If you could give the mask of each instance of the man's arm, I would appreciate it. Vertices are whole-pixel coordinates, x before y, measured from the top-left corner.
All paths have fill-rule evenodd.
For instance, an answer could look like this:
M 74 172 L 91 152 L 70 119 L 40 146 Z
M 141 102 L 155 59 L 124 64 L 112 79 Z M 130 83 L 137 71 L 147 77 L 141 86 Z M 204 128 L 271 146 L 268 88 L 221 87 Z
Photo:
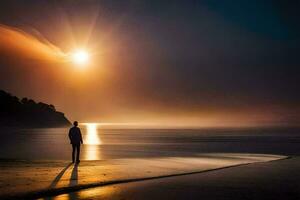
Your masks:
M 72 137 L 71 130 L 71 129 L 69 129 L 69 134 L 68 135 L 71 142 Z
M 79 129 L 80 141 L 82 145 L 83 143 L 82 136 L 80 128 Z

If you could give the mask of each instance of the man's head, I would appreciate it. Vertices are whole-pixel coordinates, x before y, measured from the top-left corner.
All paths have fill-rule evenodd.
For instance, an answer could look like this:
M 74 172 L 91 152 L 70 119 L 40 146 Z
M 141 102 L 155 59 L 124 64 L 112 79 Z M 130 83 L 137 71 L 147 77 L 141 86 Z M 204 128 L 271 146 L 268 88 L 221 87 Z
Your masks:
M 76 128 L 78 126 L 78 122 L 76 121 L 74 121 L 73 124 Z

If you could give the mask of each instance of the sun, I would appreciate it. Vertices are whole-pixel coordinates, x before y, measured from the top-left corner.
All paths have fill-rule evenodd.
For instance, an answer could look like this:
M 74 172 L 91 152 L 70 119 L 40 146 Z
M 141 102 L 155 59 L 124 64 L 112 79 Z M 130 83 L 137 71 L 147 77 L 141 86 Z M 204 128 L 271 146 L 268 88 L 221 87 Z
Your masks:
M 86 65 L 89 61 L 89 53 L 85 50 L 82 49 L 74 51 L 71 55 L 71 58 L 72 62 L 78 65 Z

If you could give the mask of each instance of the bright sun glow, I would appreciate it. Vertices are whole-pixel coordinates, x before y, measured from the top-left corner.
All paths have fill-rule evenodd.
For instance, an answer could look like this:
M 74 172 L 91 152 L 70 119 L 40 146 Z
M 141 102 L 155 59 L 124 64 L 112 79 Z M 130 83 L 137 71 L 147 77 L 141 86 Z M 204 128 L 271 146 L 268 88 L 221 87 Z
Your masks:
M 72 61 L 76 64 L 80 65 L 84 65 L 88 63 L 89 59 L 89 55 L 87 51 L 83 50 L 77 50 L 73 52 L 71 56 L 72 57 Z

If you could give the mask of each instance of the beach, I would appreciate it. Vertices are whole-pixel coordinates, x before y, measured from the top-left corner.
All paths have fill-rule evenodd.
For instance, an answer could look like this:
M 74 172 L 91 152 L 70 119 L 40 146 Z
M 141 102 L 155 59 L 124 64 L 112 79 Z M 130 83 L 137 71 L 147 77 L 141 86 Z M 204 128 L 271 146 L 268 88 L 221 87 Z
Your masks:
M 242 200 L 240 199 L 255 200 L 265 199 L 280 200 L 287 199 L 292 200 L 296 200 L 300 199 L 300 157 L 291 157 L 293 158 L 269 162 L 257 163 L 206 172 L 197 174 L 180 176 L 136 182 L 119 184 L 103 187 L 94 188 L 57 196 L 53 199 L 57 200 L 76 199 L 108 199 L 112 200 L 123 199 L 141 199 L 145 200 L 160 199 L 172 199 L 176 200 L 193 199 L 234 200 Z
M 214 199 L 253 199 L 258 195 L 260 199 L 277 199 L 284 194 L 293 198 L 298 195 L 300 190 L 297 185 L 299 164 L 299 145 L 300 137 L 297 130 L 262 130 L 258 129 L 242 130 L 214 129 L 210 130 L 142 129 L 115 129 L 107 130 L 95 125 L 81 127 L 84 141 L 81 152 L 81 162 L 77 165 L 72 164 L 70 160 L 71 148 L 66 133 L 68 129 L 31 129 L 9 130 L 4 134 L 6 142 L 0 146 L 0 199 L 53 199 L 58 200 L 75 199 L 197 199 L 201 198 Z M 281 193 L 274 196 L 270 191 Z
M 17 198 L 21 199 L 25 198 L 32 199 L 43 198 L 60 194 L 68 193 L 82 189 L 119 184 L 124 183 L 137 182 L 196 174 L 201 173 L 205 173 L 210 171 L 262 162 L 270 162 L 282 159 L 286 159 L 289 157 L 274 155 L 252 154 L 200 154 L 196 157 L 164 157 L 148 159 L 117 159 L 98 161 L 84 161 L 77 165 L 71 164 L 67 162 L 59 161 L 54 162 L 38 161 L 2 161 L 0 169 L 0 182 L 1 180 L 0 195 L 1 199 L 12 199 Z

